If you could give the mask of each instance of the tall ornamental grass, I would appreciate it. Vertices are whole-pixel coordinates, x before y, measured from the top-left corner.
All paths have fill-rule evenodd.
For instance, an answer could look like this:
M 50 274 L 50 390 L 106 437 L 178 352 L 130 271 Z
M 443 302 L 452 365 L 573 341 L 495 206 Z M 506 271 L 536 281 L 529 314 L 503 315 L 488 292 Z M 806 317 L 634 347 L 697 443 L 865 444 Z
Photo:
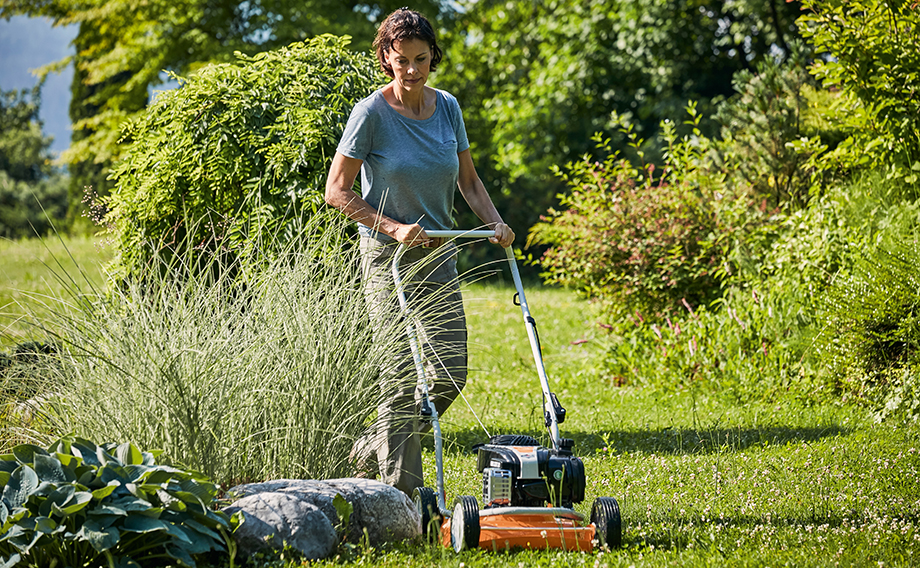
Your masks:
M 153 270 L 145 281 L 127 281 L 100 298 L 77 297 L 56 323 L 62 361 L 44 412 L 45 428 L 53 432 L 72 432 L 87 439 L 129 441 L 139 446 L 164 450 L 161 460 L 194 469 L 220 481 L 287 477 L 326 478 L 350 474 L 348 455 L 354 441 L 370 425 L 379 400 L 378 366 L 406 343 L 403 323 L 395 319 L 372 339 L 358 272 L 357 249 L 344 236 L 344 223 L 315 218 L 307 228 L 297 251 L 276 257 L 261 271 L 241 275 L 233 266 L 216 260 L 212 271 Z

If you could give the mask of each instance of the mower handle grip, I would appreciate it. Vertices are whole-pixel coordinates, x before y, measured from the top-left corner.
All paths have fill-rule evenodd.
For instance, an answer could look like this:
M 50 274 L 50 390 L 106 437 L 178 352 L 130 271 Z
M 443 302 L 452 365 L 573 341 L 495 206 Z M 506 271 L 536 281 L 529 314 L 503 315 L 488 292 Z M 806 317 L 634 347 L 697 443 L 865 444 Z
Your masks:
M 426 230 L 425 232 L 428 237 L 435 238 L 486 238 L 495 236 L 495 230 Z

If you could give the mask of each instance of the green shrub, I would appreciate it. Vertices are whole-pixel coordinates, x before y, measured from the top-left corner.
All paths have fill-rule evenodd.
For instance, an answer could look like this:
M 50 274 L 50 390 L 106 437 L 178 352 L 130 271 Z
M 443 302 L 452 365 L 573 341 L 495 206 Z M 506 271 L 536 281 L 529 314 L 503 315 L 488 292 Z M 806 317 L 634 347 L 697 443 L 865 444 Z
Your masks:
M 569 185 L 569 192 L 559 195 L 561 210 L 554 209 L 530 230 L 529 244 L 550 245 L 539 261 L 546 281 L 572 287 L 586 297 L 598 299 L 613 320 L 625 313 L 641 313 L 643 317 L 659 320 L 684 300 L 694 305 L 711 302 L 720 296 L 722 280 L 733 270 L 726 263 L 734 242 L 766 220 L 765 211 L 754 202 L 748 185 L 738 184 L 712 166 L 713 144 L 695 127 L 700 118 L 690 105 L 692 134 L 678 139 L 673 123 L 662 124 L 667 149 L 662 173 L 655 178 L 656 167 L 650 165 L 638 170 L 603 142 L 598 146 L 608 154 L 603 164 L 587 158 L 568 164 L 564 172 L 557 172 Z M 638 149 L 642 143 L 633 137 L 634 146 Z
M 602 360 L 602 375 L 616 384 L 628 384 L 667 392 L 695 388 L 722 394 L 740 402 L 768 400 L 777 395 L 790 393 L 805 400 L 815 400 L 827 396 L 831 390 L 810 358 L 805 358 L 812 319 L 800 310 L 797 302 L 765 288 L 745 290 L 733 288 L 711 305 L 692 306 L 683 302 L 678 306 L 683 313 L 675 312 L 661 324 L 634 317 L 611 327 L 603 342 L 607 345 Z
M 11 454 L 0 456 L 0 485 L 3 489 L 0 505 L 0 555 L 7 566 L 47 567 L 56 565 L 72 567 L 162 565 L 166 561 L 195 568 L 195 557 L 213 551 L 227 551 L 232 544 L 229 536 L 239 521 L 211 509 L 219 489 L 200 475 L 156 464 L 153 453 L 142 452 L 131 443 L 97 445 L 84 439 L 67 437 L 52 443 L 47 450 L 29 444 L 14 447 Z
M 123 135 L 128 146 L 123 160 L 112 171 L 115 187 L 108 201 L 110 209 L 105 221 L 114 237 L 117 253 L 113 274 L 116 278 L 143 275 L 172 250 L 190 254 L 185 265 L 209 264 L 209 256 L 218 253 L 225 259 L 255 257 L 249 252 L 260 247 L 283 247 L 297 241 L 305 220 L 322 206 L 326 175 L 338 140 L 353 104 L 382 83 L 375 58 L 347 50 L 349 39 L 326 35 L 252 57 L 238 55 L 238 63 L 207 66 L 188 79 L 180 79 L 180 88 L 159 94 L 142 118 L 128 125 Z
M 819 346 L 828 364 L 844 388 L 866 399 L 877 408 L 879 418 L 898 413 L 905 413 L 916 418 L 920 417 L 920 317 L 920 242 L 915 234 L 905 236 L 902 242 L 872 249 L 864 253 L 851 275 L 836 280 L 826 298 L 826 323 Z
M 768 196 L 776 207 L 786 203 L 800 209 L 808 199 L 810 173 L 805 155 L 786 145 L 805 134 L 805 117 L 808 107 L 806 92 L 809 82 L 801 47 L 797 46 L 794 52 L 782 63 L 769 59 L 757 65 L 756 72 L 744 70 L 734 74 L 733 84 L 736 94 L 720 105 L 714 118 L 722 125 L 720 146 L 736 155 L 737 173 L 759 194 Z
M 822 57 L 816 60 L 811 71 L 826 87 L 841 92 L 832 110 L 832 119 L 847 131 L 848 137 L 834 150 L 826 153 L 821 160 L 824 168 L 849 171 L 859 168 L 884 170 L 889 178 L 903 179 L 915 188 L 920 178 L 920 99 L 917 95 L 917 71 L 920 67 L 920 13 L 914 0 L 803 0 L 805 13 L 797 22 L 802 33 Z

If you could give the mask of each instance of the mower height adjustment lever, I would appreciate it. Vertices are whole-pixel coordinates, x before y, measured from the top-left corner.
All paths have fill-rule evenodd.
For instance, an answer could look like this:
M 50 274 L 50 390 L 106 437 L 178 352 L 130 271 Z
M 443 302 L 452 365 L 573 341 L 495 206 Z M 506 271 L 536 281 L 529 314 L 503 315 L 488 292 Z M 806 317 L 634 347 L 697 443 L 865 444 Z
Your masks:
M 561 424 L 564 422 L 566 414 L 566 409 L 562 406 L 557 397 L 556 394 L 551 392 L 550 395 L 551 403 L 556 419 L 557 424 Z M 550 427 L 552 420 L 549 411 L 544 411 L 546 428 Z

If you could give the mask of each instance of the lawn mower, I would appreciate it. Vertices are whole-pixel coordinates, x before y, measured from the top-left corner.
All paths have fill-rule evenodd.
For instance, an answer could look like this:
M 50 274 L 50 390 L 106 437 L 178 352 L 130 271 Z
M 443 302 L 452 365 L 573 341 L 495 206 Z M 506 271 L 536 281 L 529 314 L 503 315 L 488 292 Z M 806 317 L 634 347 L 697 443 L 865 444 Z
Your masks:
M 421 517 L 423 533 L 458 552 L 464 549 L 506 550 L 516 548 L 549 548 L 589 551 L 596 545 L 618 548 L 621 538 L 621 518 L 617 501 L 610 497 L 599 497 L 593 502 L 589 521 L 572 507 L 585 499 L 586 476 L 583 462 L 573 454 L 573 440 L 560 437 L 559 426 L 565 419 L 566 411 L 550 388 L 544 365 L 535 321 L 530 314 L 513 250 L 509 246 L 505 251 L 516 289 L 515 304 L 521 308 L 542 391 L 544 421 L 553 447 L 542 447 L 534 437 L 525 435 L 493 435 L 487 443 L 475 446 L 478 456 L 478 469 L 482 476 L 482 509 L 475 496 L 463 495 L 454 499 L 451 510 L 447 508 L 444 484 L 443 443 L 438 413 L 430 398 L 422 351 L 403 289 L 398 262 L 406 246 L 400 244 L 392 263 L 392 272 L 401 310 L 405 318 L 410 347 L 421 390 L 420 412 L 422 419 L 430 421 L 434 440 L 437 488 L 421 487 L 414 490 L 413 499 Z M 430 238 L 485 238 L 494 236 L 493 230 L 469 231 L 425 231 Z

